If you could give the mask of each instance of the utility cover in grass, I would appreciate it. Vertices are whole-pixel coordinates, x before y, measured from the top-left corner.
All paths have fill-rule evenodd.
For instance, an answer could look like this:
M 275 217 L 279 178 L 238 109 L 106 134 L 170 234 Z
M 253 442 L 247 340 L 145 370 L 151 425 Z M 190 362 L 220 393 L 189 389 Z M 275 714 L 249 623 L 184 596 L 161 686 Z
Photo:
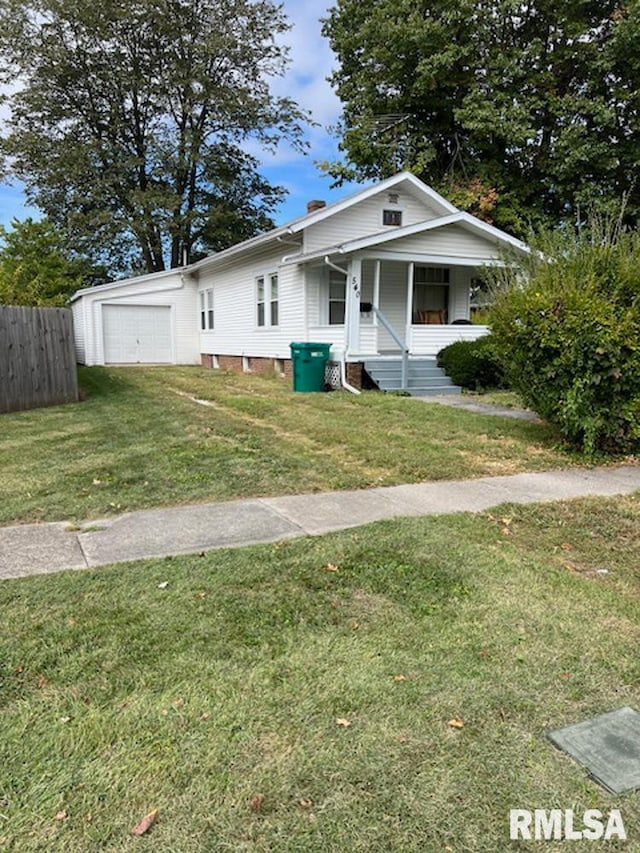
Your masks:
M 548 733 L 548 736 L 552 743 L 570 755 L 586 768 L 592 777 L 612 793 L 620 794 L 640 788 L 640 714 L 631 708 L 625 707 L 618 710 L 601 715 L 577 724 Z

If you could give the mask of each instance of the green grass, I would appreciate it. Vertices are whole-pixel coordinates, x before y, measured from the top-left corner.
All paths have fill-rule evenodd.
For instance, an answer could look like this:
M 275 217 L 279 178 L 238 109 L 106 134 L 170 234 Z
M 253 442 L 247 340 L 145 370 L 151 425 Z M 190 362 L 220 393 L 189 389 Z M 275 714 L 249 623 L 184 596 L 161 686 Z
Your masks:
M 2 582 L 1 586 L 0 850 L 92 853 L 96 851 L 333 851 L 507 851 L 509 808 L 621 809 L 630 841 L 606 849 L 640 850 L 640 805 L 637 796 L 612 797 L 590 780 L 582 769 L 544 740 L 546 731 L 623 705 L 640 705 L 639 611 L 640 496 L 504 508 L 494 513 L 387 522 L 315 539 Z M 159 820 L 145 839 L 131 837 L 132 826 L 155 807 Z M 564 850 L 561 844 L 538 842 L 536 850 Z M 447 725 L 456 716 L 465 723 L 459 731 Z M 570 849 L 591 850 L 594 845 L 574 843 Z
M 134 509 L 198 501 L 355 488 L 559 468 L 585 460 L 562 449 L 551 427 L 482 415 L 373 392 L 356 397 L 347 393 L 293 394 L 288 383 L 273 377 L 235 375 L 195 368 L 94 368 L 82 370 L 79 378 L 87 396 L 83 403 L 1 416 L 0 452 L 0 524 L 45 520 L 85 520 Z M 189 397 L 210 400 L 211 406 L 195 404 Z

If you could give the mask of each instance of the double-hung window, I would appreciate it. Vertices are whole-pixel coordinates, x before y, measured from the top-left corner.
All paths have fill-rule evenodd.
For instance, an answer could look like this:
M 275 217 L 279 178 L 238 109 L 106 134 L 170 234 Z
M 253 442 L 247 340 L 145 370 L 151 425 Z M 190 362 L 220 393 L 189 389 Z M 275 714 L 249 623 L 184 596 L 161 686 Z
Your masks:
M 279 298 L 278 273 L 271 273 L 267 275 L 261 275 L 256 278 L 256 321 L 258 327 L 270 327 L 277 326 L 279 322 Z
M 278 288 L 278 273 L 270 274 L 270 326 L 278 326 L 279 303 Z
M 329 276 L 329 306 L 328 317 L 329 325 L 343 325 L 345 322 L 346 304 L 346 275 L 330 269 Z
M 200 299 L 200 329 L 203 331 L 214 330 L 214 313 L 213 290 L 214 289 L 210 288 L 205 290 L 200 291 L 199 297 Z
M 264 327 L 266 324 L 265 297 L 265 281 L 264 276 L 259 276 L 256 280 L 257 317 L 257 323 L 258 327 Z

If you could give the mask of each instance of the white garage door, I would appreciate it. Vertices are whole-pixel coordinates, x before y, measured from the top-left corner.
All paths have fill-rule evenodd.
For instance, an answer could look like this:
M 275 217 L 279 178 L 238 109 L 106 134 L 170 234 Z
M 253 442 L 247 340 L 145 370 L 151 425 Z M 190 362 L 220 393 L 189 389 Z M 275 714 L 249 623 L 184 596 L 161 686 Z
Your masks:
M 169 306 L 144 305 L 104 305 L 102 311 L 103 320 L 104 352 L 105 363 L 171 363 L 173 359 L 171 327 L 171 310 Z

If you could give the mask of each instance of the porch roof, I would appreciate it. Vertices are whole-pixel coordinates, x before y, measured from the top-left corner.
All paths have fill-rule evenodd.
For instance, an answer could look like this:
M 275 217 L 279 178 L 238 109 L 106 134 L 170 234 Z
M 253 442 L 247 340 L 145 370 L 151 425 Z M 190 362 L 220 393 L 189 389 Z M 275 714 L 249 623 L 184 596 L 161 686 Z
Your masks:
M 310 262 L 332 255 L 344 255 L 381 245 L 385 245 L 404 238 L 453 225 L 459 225 L 468 230 L 493 239 L 498 244 L 524 254 L 531 251 L 526 244 L 503 231 L 465 212 L 458 212 L 443 216 L 380 232 L 340 244 L 322 248 L 308 253 L 300 253 L 284 257 L 281 264 L 285 266 Z M 460 262 L 464 262 L 465 258 L 461 255 Z

